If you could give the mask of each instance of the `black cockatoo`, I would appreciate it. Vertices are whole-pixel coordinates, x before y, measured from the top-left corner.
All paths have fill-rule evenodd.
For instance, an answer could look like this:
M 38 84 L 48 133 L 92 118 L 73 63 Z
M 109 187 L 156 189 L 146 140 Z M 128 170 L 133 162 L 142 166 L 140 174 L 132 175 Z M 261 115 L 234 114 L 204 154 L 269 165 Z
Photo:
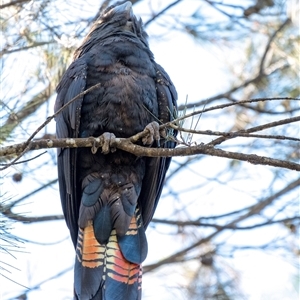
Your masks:
M 74 274 L 74 299 L 141 300 L 141 283 L 142 271 L 141 264 L 147 256 L 147 243 L 145 231 L 152 218 L 161 194 L 166 172 L 170 163 L 170 158 L 158 158 L 138 157 L 120 150 L 110 149 L 110 141 L 115 137 L 129 137 L 147 128 L 148 135 L 139 143 L 151 147 L 175 148 L 175 143 L 168 136 L 176 136 L 176 132 L 165 132 L 159 141 L 158 123 L 164 123 L 173 119 L 176 105 L 177 93 L 169 77 L 162 67 L 156 63 L 148 45 L 146 33 L 140 20 L 132 12 L 132 3 L 123 1 L 109 7 L 100 15 L 80 47 L 76 50 L 73 61 L 63 76 L 57 88 L 56 111 L 82 92 L 97 84 L 100 86 L 78 98 L 59 113 L 56 118 L 56 128 L 57 138 L 101 137 L 105 145 L 96 152 L 88 148 L 58 148 L 58 175 L 61 201 L 64 214 L 76 251 Z

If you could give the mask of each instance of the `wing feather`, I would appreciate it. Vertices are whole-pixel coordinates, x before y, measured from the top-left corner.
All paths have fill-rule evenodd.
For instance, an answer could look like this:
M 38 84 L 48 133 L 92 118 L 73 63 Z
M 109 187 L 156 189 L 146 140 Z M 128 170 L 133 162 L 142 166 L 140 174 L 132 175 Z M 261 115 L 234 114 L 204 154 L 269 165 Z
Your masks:
M 165 176 L 171 162 L 171 158 L 167 157 L 162 157 L 158 158 L 146 158 L 146 172 L 143 180 L 142 189 L 140 194 L 139 201 L 141 208 L 144 226 L 146 229 L 149 224 L 153 216 L 157 206 L 162 190 L 164 184 Z M 157 99 L 159 107 L 159 119 L 163 124 L 174 119 L 176 112 L 177 104 L 177 92 L 170 78 L 163 68 L 158 64 L 154 63 L 156 71 L 156 83 Z M 165 140 L 160 143 L 162 148 L 174 148 L 177 144 L 171 140 Z M 169 133 L 175 138 L 177 134 L 176 130 Z
M 70 230 L 73 243 L 76 245 L 78 230 L 78 218 L 80 202 L 80 189 L 77 189 L 76 168 L 76 161 L 77 149 L 62 148 L 58 148 L 58 175 L 61 201 L 64 215 L 68 226 Z M 86 86 L 87 66 L 84 57 L 73 62 L 62 78 L 57 88 L 57 98 L 54 110 L 56 112 L 78 95 L 83 92 Z M 63 109 L 56 117 L 56 128 L 57 138 L 78 138 L 80 120 L 80 113 L 83 99 L 82 95 Z

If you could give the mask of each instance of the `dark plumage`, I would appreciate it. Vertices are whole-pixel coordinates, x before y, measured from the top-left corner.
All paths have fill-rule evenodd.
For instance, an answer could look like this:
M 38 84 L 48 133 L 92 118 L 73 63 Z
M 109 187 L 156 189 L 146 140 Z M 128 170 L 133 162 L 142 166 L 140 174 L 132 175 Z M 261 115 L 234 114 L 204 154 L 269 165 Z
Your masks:
M 111 300 L 118 299 L 135 300 L 141 298 L 141 264 L 147 256 L 147 245 L 145 230 L 152 218 L 161 193 L 166 172 L 170 163 L 170 158 L 155 158 L 137 157 L 121 150 L 111 151 L 107 154 L 102 153 L 100 149 L 94 155 L 89 148 L 70 149 L 64 148 L 58 150 L 58 170 L 60 193 L 63 211 L 76 251 L 74 283 L 75 299 L 102 299 Z M 107 8 L 95 23 L 80 47 L 76 50 L 73 62 L 63 76 L 57 88 L 56 111 L 80 93 L 96 84 L 101 83 L 100 87 L 91 91 L 65 108 L 56 118 L 58 138 L 74 137 L 102 136 L 109 144 L 110 132 L 118 137 L 129 137 L 147 128 L 154 129 L 143 141 L 150 146 L 157 147 L 159 142 L 151 140 L 156 138 L 158 131 L 153 121 L 164 123 L 171 120 L 177 97 L 176 91 L 169 77 L 160 65 L 156 64 L 147 42 L 147 36 L 142 26 L 142 22 L 133 15 L 131 3 L 127 1 Z M 175 148 L 174 142 L 161 138 L 160 147 Z

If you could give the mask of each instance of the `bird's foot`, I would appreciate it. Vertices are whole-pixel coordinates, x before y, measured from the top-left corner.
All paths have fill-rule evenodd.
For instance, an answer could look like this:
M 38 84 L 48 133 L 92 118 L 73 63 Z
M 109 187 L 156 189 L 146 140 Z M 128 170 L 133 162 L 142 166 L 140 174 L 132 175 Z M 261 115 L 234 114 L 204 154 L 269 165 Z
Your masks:
M 111 146 L 114 141 L 115 141 L 116 137 L 113 133 L 105 132 L 100 137 L 100 142 L 102 146 L 102 153 L 104 154 L 108 154 L 109 152 L 113 152 L 112 153 L 116 151 L 116 148 L 112 147 Z
M 145 127 L 144 131 L 147 131 L 147 133 L 142 139 L 143 144 L 146 145 L 151 145 L 154 141 L 155 140 L 159 148 L 160 144 L 160 131 L 159 124 L 155 121 L 154 121 L 150 123 Z
M 105 132 L 99 137 L 100 139 L 100 144 L 102 149 L 102 153 L 105 154 L 112 152 L 112 153 L 116 151 L 116 148 L 111 146 L 112 145 L 116 138 L 116 137 L 113 133 Z M 91 149 L 92 153 L 95 155 L 98 149 L 94 144 Z

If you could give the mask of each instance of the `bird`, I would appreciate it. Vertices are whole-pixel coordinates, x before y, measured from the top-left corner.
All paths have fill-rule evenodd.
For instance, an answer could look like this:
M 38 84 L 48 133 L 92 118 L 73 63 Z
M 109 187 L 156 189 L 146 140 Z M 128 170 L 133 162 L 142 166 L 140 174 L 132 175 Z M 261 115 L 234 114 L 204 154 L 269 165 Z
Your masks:
M 57 148 L 57 159 L 59 189 L 62 208 L 74 247 L 75 256 L 74 273 L 74 299 L 136 300 L 141 298 L 142 264 L 147 256 L 148 249 L 146 231 L 156 209 L 172 157 L 140 157 L 112 146 L 116 138 L 128 138 L 140 132 L 145 132 L 143 138 L 137 142 L 140 146 L 158 148 L 175 148 L 177 131 L 170 129 L 161 129 L 158 125 L 173 121 L 176 115 L 177 92 L 168 74 L 155 60 L 148 43 L 148 36 L 144 29 L 142 20 L 134 15 L 131 1 L 119 1 L 102 12 L 79 47 L 74 51 L 74 59 L 63 75 L 56 89 L 57 96 L 54 108 L 56 114 L 56 138 L 77 138 L 100 137 L 102 148 Z

